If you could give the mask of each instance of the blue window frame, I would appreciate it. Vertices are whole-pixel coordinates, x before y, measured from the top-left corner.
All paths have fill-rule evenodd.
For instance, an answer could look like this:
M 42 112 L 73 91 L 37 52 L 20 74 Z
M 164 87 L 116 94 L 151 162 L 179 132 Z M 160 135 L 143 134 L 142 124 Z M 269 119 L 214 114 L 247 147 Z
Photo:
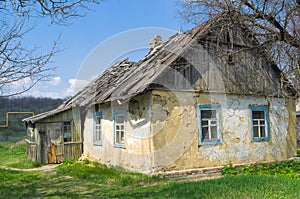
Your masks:
M 126 111 L 122 110 L 117 110 L 113 112 L 114 130 L 114 146 L 117 147 L 121 148 L 125 148 L 125 125 L 126 115 Z
M 204 105 L 198 105 L 198 129 L 199 133 L 198 138 L 199 139 L 198 143 L 199 145 L 216 144 L 221 144 L 222 142 L 222 130 L 220 114 L 220 105 L 216 104 L 206 104 Z
M 101 145 L 102 143 L 102 112 L 95 112 L 94 117 L 94 127 L 93 132 L 94 130 L 93 137 L 93 143 L 96 145 Z
M 251 128 L 252 140 L 256 142 L 265 141 L 269 141 L 270 137 L 270 131 L 269 116 L 268 107 L 266 106 L 250 106 L 250 114 Z

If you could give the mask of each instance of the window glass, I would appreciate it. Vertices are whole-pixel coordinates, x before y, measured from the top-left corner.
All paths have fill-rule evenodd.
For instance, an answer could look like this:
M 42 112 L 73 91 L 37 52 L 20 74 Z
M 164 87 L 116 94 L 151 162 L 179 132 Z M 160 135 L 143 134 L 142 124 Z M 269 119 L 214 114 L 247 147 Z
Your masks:
M 101 122 L 102 114 L 101 112 L 96 112 L 94 118 L 94 144 L 101 144 L 102 130 Z
M 124 122 L 124 116 L 122 115 L 116 115 L 116 123 L 120 124 Z
M 114 122 L 115 124 L 114 128 L 115 146 L 120 147 L 124 147 L 125 141 L 125 113 L 119 114 L 119 113 L 114 115 Z
M 219 105 L 198 105 L 199 111 L 199 144 L 220 144 L 221 142 L 221 130 L 219 118 Z
M 254 119 L 264 119 L 265 118 L 264 111 L 254 111 L 252 112 L 253 118 Z
M 265 141 L 269 140 L 269 124 L 268 111 L 268 107 L 264 106 L 250 106 L 251 116 L 251 124 L 253 141 Z
M 63 134 L 64 142 L 70 142 L 72 141 L 71 128 L 71 122 L 63 122 Z

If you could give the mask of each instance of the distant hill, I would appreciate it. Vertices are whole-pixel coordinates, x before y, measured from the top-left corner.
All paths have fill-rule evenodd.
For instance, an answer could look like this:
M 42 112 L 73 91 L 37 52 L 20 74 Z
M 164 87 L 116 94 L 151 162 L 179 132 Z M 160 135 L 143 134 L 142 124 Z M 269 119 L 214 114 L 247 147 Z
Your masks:
M 7 112 L 34 112 L 35 115 L 44 112 L 51 110 L 57 107 L 63 103 L 63 99 L 42 98 L 28 97 L 12 97 L 10 98 L 0 98 L 0 125 L 5 125 L 5 117 Z M 8 128 L 0 128 L 0 141 L 17 141 L 26 137 L 26 130 L 25 126 L 22 122 L 22 119 L 31 116 L 30 114 L 26 115 L 9 115 L 9 124 Z

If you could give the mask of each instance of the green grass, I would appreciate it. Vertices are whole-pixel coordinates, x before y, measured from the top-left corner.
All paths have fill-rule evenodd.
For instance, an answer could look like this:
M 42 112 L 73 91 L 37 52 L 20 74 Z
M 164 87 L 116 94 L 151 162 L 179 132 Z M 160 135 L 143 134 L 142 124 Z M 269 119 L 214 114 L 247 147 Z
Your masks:
M 300 157 L 300 149 L 298 149 L 297 152 L 297 156 Z
M 281 176 L 300 179 L 300 161 L 295 161 L 289 160 L 291 161 L 277 162 L 270 164 L 259 164 L 255 166 L 244 166 L 240 168 L 233 167 L 232 164 L 223 167 L 222 172 L 223 175 L 248 175 L 269 176 Z
M 108 167 L 105 165 L 95 162 L 84 161 L 82 162 L 74 162 L 68 160 L 55 169 L 58 175 L 65 175 L 70 176 L 77 179 L 84 180 L 94 183 L 126 187 L 133 187 L 143 185 L 151 184 L 159 182 L 164 180 L 157 177 L 150 177 L 147 175 L 135 172 L 129 172 L 124 169 L 112 167 Z
M 4 169 L 0 169 L 0 198 L 299 198 L 300 194 L 300 171 L 299 162 L 289 161 L 268 166 L 266 165 L 261 165 L 257 167 L 245 167 L 235 170 L 229 166 L 223 168 L 225 176 L 219 179 L 199 181 L 197 182 L 177 182 L 166 179 L 153 178 L 143 174 L 133 172 L 129 172 L 121 168 L 112 167 L 108 167 L 99 163 L 86 160 L 79 162 L 69 159 L 51 171 L 29 171 Z M 7 143 L 5 144 L 0 144 L 0 166 L 26 165 L 20 162 L 25 161 L 25 144 L 15 145 Z
M 0 164 L 3 168 L 3 166 L 8 167 L 19 168 L 24 169 L 38 167 L 42 165 L 37 162 L 34 162 L 30 160 L 26 157 L 26 144 L 20 144 L 4 143 L 0 143 Z
M 0 177 L 2 180 L 0 183 L 0 198 L 33 198 L 31 197 L 42 198 L 60 197 L 67 198 L 298 198 L 300 195 L 300 180 L 286 177 L 276 176 L 226 176 L 219 179 L 194 182 L 178 182 L 162 181 L 158 183 L 145 186 L 138 185 L 128 182 L 131 186 L 113 185 L 107 182 L 103 184 L 103 180 L 96 181 L 89 176 L 83 178 L 81 175 L 78 179 L 73 175 L 51 172 L 46 172 L 37 171 L 33 172 L 2 170 L 0 168 Z M 61 168 L 56 169 L 60 170 Z
M 136 198 L 297 198 L 300 196 L 300 192 L 299 188 L 300 182 L 299 180 L 292 180 L 288 178 L 272 176 L 267 177 L 259 176 L 227 176 L 219 179 L 194 182 L 190 182 L 178 183 L 174 182 L 163 185 L 145 188 L 140 188 L 133 190 L 129 193 L 120 193 L 115 195 L 117 198 L 126 197 L 126 196 Z

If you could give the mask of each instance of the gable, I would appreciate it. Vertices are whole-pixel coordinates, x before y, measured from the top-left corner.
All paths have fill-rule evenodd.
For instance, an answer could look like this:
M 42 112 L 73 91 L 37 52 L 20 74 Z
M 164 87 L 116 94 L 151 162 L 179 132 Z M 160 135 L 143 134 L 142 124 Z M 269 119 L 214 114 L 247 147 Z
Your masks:
M 275 64 L 269 59 L 267 53 L 262 49 L 252 48 L 255 44 L 255 39 L 247 32 L 246 28 L 223 17 L 220 17 L 205 24 L 197 27 L 185 33 L 175 35 L 148 54 L 144 59 L 137 63 L 138 67 L 115 91 L 113 100 L 118 99 L 127 98 L 151 89 L 184 90 L 207 92 L 215 92 L 251 95 L 274 96 L 294 96 L 295 94 L 292 89 L 281 83 L 282 74 Z M 232 25 L 225 24 L 230 28 L 224 29 L 223 23 L 232 23 Z

